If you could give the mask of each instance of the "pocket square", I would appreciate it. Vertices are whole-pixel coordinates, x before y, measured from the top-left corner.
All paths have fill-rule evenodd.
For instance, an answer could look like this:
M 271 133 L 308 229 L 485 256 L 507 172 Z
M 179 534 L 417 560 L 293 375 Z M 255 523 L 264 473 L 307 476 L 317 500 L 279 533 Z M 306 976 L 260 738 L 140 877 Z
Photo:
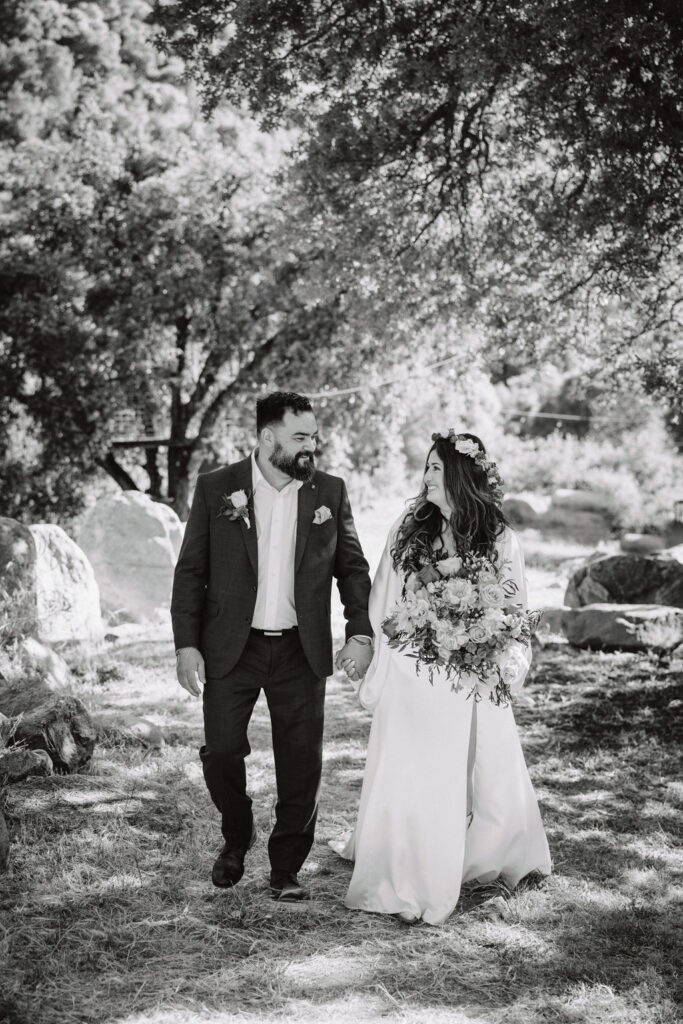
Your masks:
M 329 508 L 325 506 L 321 506 L 314 511 L 313 523 L 317 525 L 321 525 L 332 517 L 332 514 Z

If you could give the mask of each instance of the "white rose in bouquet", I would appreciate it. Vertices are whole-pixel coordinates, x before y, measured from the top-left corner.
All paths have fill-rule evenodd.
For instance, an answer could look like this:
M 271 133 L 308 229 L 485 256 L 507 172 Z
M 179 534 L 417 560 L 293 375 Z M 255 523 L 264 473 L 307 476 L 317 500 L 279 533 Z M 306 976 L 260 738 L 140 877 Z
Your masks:
M 468 633 L 469 640 L 476 644 L 486 644 L 491 637 L 492 633 L 488 624 L 483 617 L 470 625 Z
M 502 586 L 498 583 L 486 583 L 482 584 L 480 579 L 478 588 L 481 605 L 485 608 L 502 608 L 505 602 L 505 594 Z
M 440 573 L 445 576 L 453 576 L 457 574 L 462 567 L 462 559 L 457 556 L 452 556 L 437 563 L 437 566 Z

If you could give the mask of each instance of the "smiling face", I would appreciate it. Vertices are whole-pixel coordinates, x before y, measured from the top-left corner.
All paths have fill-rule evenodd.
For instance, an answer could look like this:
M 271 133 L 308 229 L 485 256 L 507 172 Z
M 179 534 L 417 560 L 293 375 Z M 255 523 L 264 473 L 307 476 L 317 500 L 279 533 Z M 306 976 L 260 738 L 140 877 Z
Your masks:
M 312 412 L 295 413 L 286 409 L 281 423 L 275 423 L 263 428 L 260 441 L 271 464 L 282 473 L 297 480 L 307 481 L 312 478 L 315 467 L 315 453 L 318 436 L 317 422 Z
M 434 449 L 429 454 L 423 480 L 426 487 L 426 498 L 433 504 L 438 506 L 442 511 L 447 513 L 451 507 L 446 493 L 443 463 Z

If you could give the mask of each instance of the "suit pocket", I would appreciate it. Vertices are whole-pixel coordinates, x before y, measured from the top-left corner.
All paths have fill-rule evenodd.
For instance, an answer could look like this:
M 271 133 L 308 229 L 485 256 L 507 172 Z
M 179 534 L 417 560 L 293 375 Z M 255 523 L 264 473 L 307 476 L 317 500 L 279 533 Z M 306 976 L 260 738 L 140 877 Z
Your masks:
M 204 606 L 205 616 L 208 618 L 216 617 L 219 613 L 219 603 L 213 600 L 207 599 Z

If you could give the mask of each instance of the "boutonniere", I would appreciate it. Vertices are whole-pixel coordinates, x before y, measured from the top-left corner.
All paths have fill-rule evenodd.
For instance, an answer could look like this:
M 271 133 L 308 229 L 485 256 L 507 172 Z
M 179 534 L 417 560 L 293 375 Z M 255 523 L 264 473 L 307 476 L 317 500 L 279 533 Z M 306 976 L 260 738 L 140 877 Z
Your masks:
M 314 514 L 313 521 L 314 525 L 321 525 L 332 517 L 332 514 L 329 508 L 323 505 L 316 509 Z
M 249 530 L 250 524 L 248 498 L 247 493 L 243 490 L 236 490 L 229 495 L 224 494 L 221 499 L 221 503 L 216 518 L 225 517 L 232 521 L 243 518 Z

